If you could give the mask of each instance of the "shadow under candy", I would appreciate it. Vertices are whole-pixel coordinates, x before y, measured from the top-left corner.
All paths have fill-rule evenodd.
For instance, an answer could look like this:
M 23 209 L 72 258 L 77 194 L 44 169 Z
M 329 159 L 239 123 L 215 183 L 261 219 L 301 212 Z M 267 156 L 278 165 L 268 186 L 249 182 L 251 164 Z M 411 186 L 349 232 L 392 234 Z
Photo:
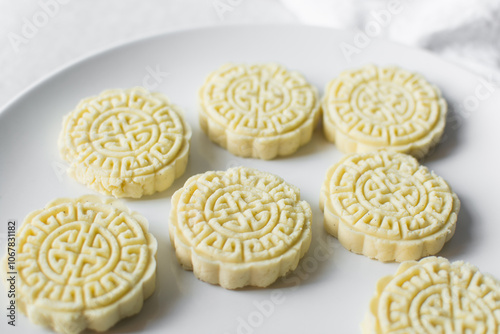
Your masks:
M 171 269 L 172 261 L 175 260 L 175 256 L 171 256 L 172 248 L 167 236 L 163 235 L 155 235 L 158 243 L 157 262 L 157 266 L 156 285 L 155 290 L 151 296 L 145 300 L 142 308 L 139 313 L 121 320 L 107 331 L 107 333 L 122 333 L 143 332 L 145 328 L 151 326 L 149 323 L 164 317 L 168 317 L 175 305 L 176 300 L 180 297 L 180 292 L 177 284 L 162 284 L 165 282 L 175 282 L 174 274 Z M 87 331 L 84 333 L 96 333 L 92 331 Z M 177 261 L 173 264 L 177 265 Z
M 474 237 L 474 233 L 473 218 L 469 207 L 470 201 L 462 200 L 460 210 L 458 214 L 458 218 L 456 224 L 456 229 L 453 237 L 445 244 L 443 248 L 436 256 L 442 256 L 447 258 L 452 259 L 456 258 L 466 253 L 467 253 L 467 248 L 472 244 Z
M 432 147 L 430 149 L 426 156 L 420 161 L 425 164 L 429 162 L 435 161 L 449 155 L 459 146 L 460 138 L 460 133 L 465 123 L 464 117 L 460 115 L 458 104 L 451 102 L 447 98 L 448 104 L 448 112 L 446 118 L 446 125 L 443 134 L 438 143 Z

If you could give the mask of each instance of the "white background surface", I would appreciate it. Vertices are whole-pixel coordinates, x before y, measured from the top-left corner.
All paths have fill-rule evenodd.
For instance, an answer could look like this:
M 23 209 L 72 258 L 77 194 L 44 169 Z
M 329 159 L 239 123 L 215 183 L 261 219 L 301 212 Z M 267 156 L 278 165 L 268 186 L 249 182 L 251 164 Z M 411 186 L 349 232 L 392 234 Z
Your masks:
M 80 58 L 120 43 L 168 31 L 204 26 L 253 23 L 294 23 L 325 26 L 343 29 L 365 31 L 367 24 L 375 20 L 374 13 L 380 13 L 396 3 L 401 10 L 391 16 L 376 37 L 392 40 L 400 43 L 429 49 L 486 77 L 492 73 L 496 75 L 496 82 L 500 80 L 500 2 L 496 0 L 352 0 L 129 0 L 48 0 L 26 1 L 0 0 L 0 108 L 29 85 L 57 69 Z
M 329 78 L 343 68 L 367 62 L 395 63 L 420 71 L 441 87 L 455 110 L 445 143 L 425 163 L 449 181 L 462 199 L 461 226 L 442 254 L 453 260 L 464 259 L 499 277 L 497 235 L 499 234 L 495 201 L 487 190 L 499 186 L 495 171 L 499 160 L 496 144 L 500 141 L 496 127 L 498 123 L 500 34 L 498 1 L 401 1 L 402 11 L 391 19 L 351 63 L 342 55 L 339 40 L 333 31 L 331 37 L 313 38 L 294 47 L 295 57 L 290 57 L 285 53 L 290 48 L 275 48 L 272 55 L 289 66 L 300 70 L 321 89 Z M 28 38 L 23 35 L 23 29 L 44 13 L 42 2 L 0 0 L 0 105 L 4 105 L 28 86 L 60 67 L 99 50 L 146 36 L 193 27 L 248 23 L 301 23 L 351 29 L 353 37 L 375 19 L 372 11 L 388 10 L 389 1 L 267 1 L 263 0 L 181 1 L 69 1 L 58 6 L 53 15 Z M 207 72 L 229 58 L 249 61 L 268 58 L 262 50 L 253 51 L 247 47 L 260 41 L 246 41 L 251 35 L 231 36 L 238 50 L 212 49 L 224 40 L 217 39 L 211 44 L 198 39 L 177 40 L 172 46 L 188 51 L 185 58 L 174 51 L 175 58 L 169 56 L 168 47 L 122 48 L 124 54 L 115 53 L 47 84 L 23 102 L 13 106 L 17 114 L 2 118 L 0 142 L 0 217 L 2 224 L 9 218 L 23 219 L 24 215 L 55 197 L 81 195 L 89 191 L 58 172 L 60 160 L 54 143 L 59 131 L 59 122 L 44 123 L 44 112 L 59 120 L 80 98 L 111 87 L 122 87 L 144 84 L 144 78 L 159 66 L 160 80 L 151 87 L 178 96 L 178 103 L 189 111 L 195 111 L 192 82 L 199 82 Z M 159 267 L 158 291 L 146 304 L 141 316 L 123 321 L 112 332 L 136 332 L 141 331 L 187 333 L 206 331 L 212 333 L 236 333 L 241 319 L 247 319 L 257 309 L 254 303 L 269 300 L 271 289 L 232 292 L 200 282 L 177 266 L 167 237 L 164 223 L 172 190 L 143 201 L 126 201 L 131 207 L 147 215 L 161 244 L 159 252 L 166 263 Z M 279 305 L 262 326 L 252 327 L 252 333 L 280 332 L 286 323 L 290 333 L 300 333 L 312 330 L 317 333 L 331 332 L 332 324 L 341 333 L 356 333 L 378 278 L 395 270 L 396 264 L 385 265 L 347 252 L 334 242 L 332 255 L 311 272 L 303 268 L 299 278 L 300 288 L 280 283 L 273 287 L 285 293 L 286 302 Z M 317 132 L 311 144 L 294 157 L 277 160 L 261 165 L 261 161 L 239 159 L 210 144 L 196 126 L 190 164 L 186 173 L 172 188 L 179 188 L 189 175 L 211 169 L 222 169 L 242 163 L 279 174 L 302 189 L 303 198 L 312 203 L 317 203 L 320 186 L 325 169 L 342 155 Z M 410 50 L 396 55 L 392 46 L 383 42 L 383 38 L 409 45 L 420 46 L 471 70 L 471 74 Z M 466 98 L 477 95 L 478 87 L 489 87 L 495 92 L 470 111 L 463 109 Z M 330 239 L 322 230 L 321 211 L 316 207 L 313 252 Z M 3 319 L 0 324 L 0 332 L 13 333 L 36 329 L 23 317 L 18 317 L 21 327 L 13 332 Z M 325 68 L 316 66 L 319 58 L 325 64 L 330 60 L 324 49 L 331 52 L 335 61 Z M 33 143 L 49 151 L 32 148 L 30 154 L 22 152 Z M 312 178 L 304 178 L 304 171 L 318 168 Z M 15 34 L 25 39 L 17 46 L 11 41 Z M 197 125 L 196 114 L 187 114 L 190 124 Z M 29 130 L 13 126 L 27 120 Z M 478 180 L 469 175 L 480 167 Z M 217 11 L 213 3 L 227 5 Z M 262 36 L 263 44 L 274 45 Z M 286 169 L 292 163 L 300 168 Z M 6 299 L 2 288 L 2 306 Z M 345 284 L 331 284 L 338 279 Z M 317 56 L 312 50 L 323 50 Z

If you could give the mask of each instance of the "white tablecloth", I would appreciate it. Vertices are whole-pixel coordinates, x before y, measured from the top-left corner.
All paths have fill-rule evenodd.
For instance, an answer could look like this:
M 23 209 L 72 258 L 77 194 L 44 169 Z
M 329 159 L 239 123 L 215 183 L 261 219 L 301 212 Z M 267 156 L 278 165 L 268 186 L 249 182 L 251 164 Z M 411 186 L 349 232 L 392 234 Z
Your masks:
M 384 38 L 405 44 L 429 49 L 445 58 L 462 65 L 496 83 L 500 83 L 500 1 L 496 0 L 269 0 L 87 0 L 52 0 L 24 1 L 0 0 L 0 108 L 29 86 L 55 70 L 82 57 L 121 43 L 150 35 L 187 28 L 229 24 L 254 23 L 291 23 L 327 26 L 342 29 L 358 30 L 360 34 L 370 34 L 375 38 Z

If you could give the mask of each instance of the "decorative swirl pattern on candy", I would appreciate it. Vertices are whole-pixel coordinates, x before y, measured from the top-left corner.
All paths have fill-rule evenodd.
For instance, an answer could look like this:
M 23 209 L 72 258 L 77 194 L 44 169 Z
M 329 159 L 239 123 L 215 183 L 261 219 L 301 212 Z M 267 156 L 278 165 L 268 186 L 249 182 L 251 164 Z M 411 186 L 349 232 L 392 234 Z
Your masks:
M 462 261 L 450 263 L 444 258 L 428 257 L 417 262 L 411 261 L 402 263 L 394 276 L 388 276 L 378 281 L 376 294 L 370 304 L 370 310 L 362 325 L 363 333 L 368 334 L 410 333 L 415 334 L 437 334 L 470 333 L 495 334 L 500 333 L 500 282 L 491 276 L 482 273 L 475 267 Z
M 184 173 L 188 159 L 191 130 L 188 124 L 183 120 L 182 111 L 160 93 L 151 93 L 142 88 L 135 88 L 126 90 L 108 90 L 95 97 L 82 100 L 74 110 L 64 118 L 62 131 L 58 143 L 61 156 L 70 163 L 69 174 L 78 181 L 99 192 L 117 197 L 139 197 L 167 189 L 175 179 Z
M 280 65 L 271 63 L 267 64 L 244 65 L 226 64 L 210 74 L 206 79 L 199 92 L 200 114 L 200 125 L 211 140 L 223 147 L 233 154 L 240 156 L 267 159 L 293 154 L 299 147 L 310 141 L 312 133 L 320 115 L 320 105 L 316 88 L 309 84 L 302 75 L 296 72 L 290 72 Z
M 330 141 L 334 142 L 340 151 L 347 153 L 361 153 L 381 149 L 410 154 L 418 158 L 425 156 L 431 147 L 439 141 L 444 131 L 446 121 L 447 105 L 438 88 L 426 81 L 421 75 L 407 71 L 397 67 L 379 67 L 372 65 L 368 65 L 356 70 L 345 71 L 327 85 L 322 103 L 323 109 L 323 122 L 325 135 Z
M 436 254 L 453 235 L 460 206 L 460 202 L 457 196 L 443 179 L 419 164 L 415 158 L 405 154 L 383 151 L 347 155 L 328 170 L 321 192 L 320 206 L 324 213 L 324 222 L 326 230 L 337 238 L 344 247 L 354 252 L 383 261 L 394 261 L 416 260 L 424 256 Z
M 29 214 L 17 234 L 18 246 L 16 264 L 18 272 L 17 299 L 19 308 L 34 323 L 51 327 L 59 333 L 78 333 L 86 328 L 102 331 L 109 328 L 122 318 L 138 313 L 142 307 L 144 300 L 152 294 L 155 288 L 157 241 L 149 232 L 146 219 L 114 200 L 100 198 L 96 196 L 84 196 L 76 199 L 62 198 L 50 202 L 44 209 L 35 211 Z
M 296 268 L 299 260 L 308 249 L 311 241 L 311 230 L 312 212 L 309 204 L 300 200 L 299 190 L 275 175 L 243 167 L 236 167 L 226 171 L 208 172 L 196 175 L 187 180 L 185 186 L 173 194 L 169 227 L 170 237 L 180 263 L 187 269 L 192 269 L 198 279 L 230 289 L 234 289 L 248 285 L 264 287 L 270 285 L 279 277 Z

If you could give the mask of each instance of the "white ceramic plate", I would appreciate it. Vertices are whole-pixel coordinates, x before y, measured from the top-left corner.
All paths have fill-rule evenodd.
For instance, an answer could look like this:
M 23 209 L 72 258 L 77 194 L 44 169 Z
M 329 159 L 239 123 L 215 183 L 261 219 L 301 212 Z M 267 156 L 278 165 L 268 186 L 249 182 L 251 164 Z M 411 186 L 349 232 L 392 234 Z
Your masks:
M 97 94 L 107 88 L 125 88 L 144 84 L 167 95 L 177 104 L 183 107 L 194 132 L 188 170 L 168 191 L 138 200 L 125 200 L 126 204 L 149 219 L 151 230 L 159 241 L 157 287 L 153 296 L 147 300 L 141 313 L 118 323 L 110 332 L 193 333 L 357 333 L 378 279 L 395 271 L 397 263 L 384 264 L 349 252 L 323 230 L 323 219 L 318 204 L 320 188 L 326 169 L 342 156 L 334 145 L 326 141 L 319 127 L 311 142 L 292 156 L 271 161 L 237 158 L 210 142 L 198 126 L 196 94 L 206 74 L 227 62 L 252 62 L 275 61 L 302 73 L 322 91 L 326 83 L 343 70 L 370 62 L 381 65 L 394 64 L 422 73 L 432 82 L 439 86 L 452 108 L 444 140 L 423 162 L 449 182 L 463 201 L 455 235 L 439 254 L 453 260 L 463 259 L 500 278 L 500 227 L 497 195 L 500 188 L 498 172 L 500 133 L 498 126 L 500 122 L 500 86 L 480 80 L 474 75 L 426 52 L 374 39 L 348 62 L 341 51 L 341 42 L 353 44 L 354 34 L 323 28 L 299 26 L 239 26 L 194 30 L 157 36 L 121 46 L 88 58 L 62 70 L 27 91 L 0 113 L 0 216 L 1 254 L 5 253 L 7 220 L 16 219 L 19 226 L 29 211 L 41 208 L 53 198 L 78 196 L 92 192 L 63 173 L 65 165 L 59 156 L 56 143 L 63 115 L 70 111 L 81 98 Z M 310 249 L 295 272 L 266 289 L 251 288 L 231 291 L 199 281 L 178 265 L 168 235 L 167 225 L 171 194 L 191 175 L 209 170 L 223 170 L 235 165 L 245 165 L 281 175 L 287 181 L 300 187 L 302 196 L 313 208 L 313 241 Z M 46 332 L 43 328 L 33 325 L 23 316 L 18 314 L 15 328 L 7 325 L 6 310 L 8 300 L 3 287 L 0 294 L 0 333 Z

